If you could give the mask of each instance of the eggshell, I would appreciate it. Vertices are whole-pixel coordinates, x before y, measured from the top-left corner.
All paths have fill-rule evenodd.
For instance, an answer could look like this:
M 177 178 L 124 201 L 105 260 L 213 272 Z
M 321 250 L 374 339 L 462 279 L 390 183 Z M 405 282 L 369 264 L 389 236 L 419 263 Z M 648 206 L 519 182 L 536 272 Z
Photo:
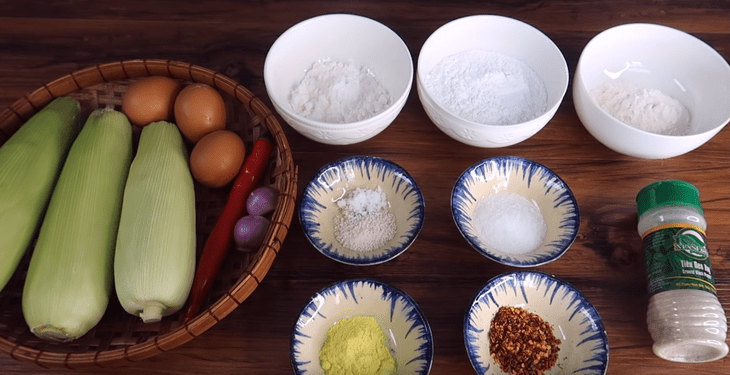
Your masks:
M 176 98 L 182 88 L 182 84 L 176 80 L 168 77 L 160 76 L 149 76 L 141 79 L 131 84 L 122 97 L 122 112 L 125 114 L 132 124 L 139 126 L 145 126 L 153 122 L 162 121 L 169 121 L 173 120 L 174 105 Z
M 234 241 L 239 250 L 253 250 L 258 248 L 263 244 L 270 221 L 265 217 L 257 215 L 248 215 L 238 220 L 234 228 Z
M 194 83 L 186 86 L 179 93 L 174 103 L 174 113 L 175 121 L 183 136 L 187 140 L 192 143 L 197 143 L 203 136 L 217 130 L 225 129 L 227 119 L 225 101 L 219 92 L 211 86 L 201 83 Z
M 229 130 L 218 130 L 204 136 L 194 147 L 190 155 L 190 169 L 192 174 L 196 181 L 207 187 L 216 188 L 226 185 L 232 181 L 238 174 L 245 158 L 245 145 L 241 137 L 237 134 Z
M 253 215 L 266 215 L 274 211 L 276 205 L 276 201 L 278 197 L 278 191 L 272 187 L 268 186 L 262 186 L 252 191 L 247 200 L 247 204 L 246 206 L 248 214 Z

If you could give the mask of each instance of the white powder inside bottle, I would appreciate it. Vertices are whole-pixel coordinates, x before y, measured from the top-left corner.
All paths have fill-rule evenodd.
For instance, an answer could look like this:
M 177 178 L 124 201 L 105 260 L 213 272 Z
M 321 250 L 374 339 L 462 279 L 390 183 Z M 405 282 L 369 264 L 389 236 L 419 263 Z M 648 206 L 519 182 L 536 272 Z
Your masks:
M 390 205 L 385 194 L 380 186 L 375 189 L 357 188 L 350 192 L 348 196 L 336 202 L 342 215 L 335 218 L 335 237 L 344 246 L 354 251 L 361 252 L 373 251 L 384 245 L 396 235 L 396 225 L 395 216 L 389 212 Z
M 359 121 L 372 117 L 388 108 L 392 102 L 390 95 L 370 70 L 353 62 L 338 62 L 330 60 L 317 60 L 306 73 L 301 82 L 293 88 L 290 94 L 290 105 L 294 111 L 312 120 L 330 123 L 347 123 Z
M 547 92 L 543 81 L 530 67 L 520 60 L 500 53 L 482 50 L 469 50 L 444 58 L 430 71 L 424 82 L 425 86 L 435 100 L 460 117 L 477 123 L 495 125 L 512 125 L 532 120 L 543 114 L 547 108 Z
M 473 215 L 473 222 L 480 234 L 480 238 L 488 248 L 507 254 L 522 254 L 531 252 L 543 243 L 547 230 L 547 226 L 538 206 L 520 194 L 503 191 L 487 196 L 477 203 Z
M 618 120 L 632 126 L 649 132 L 666 135 L 686 135 L 690 133 L 691 116 L 689 110 L 677 100 L 656 89 L 649 89 L 627 82 L 609 81 L 590 91 L 591 95 L 602 108 Z

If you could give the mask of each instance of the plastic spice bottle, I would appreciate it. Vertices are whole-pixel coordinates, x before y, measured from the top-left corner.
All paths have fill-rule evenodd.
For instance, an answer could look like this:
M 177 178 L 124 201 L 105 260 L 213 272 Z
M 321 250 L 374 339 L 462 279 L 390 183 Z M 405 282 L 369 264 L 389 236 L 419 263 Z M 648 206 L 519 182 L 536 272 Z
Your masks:
M 645 187 L 636 196 L 638 215 L 638 231 L 642 238 L 646 260 L 649 300 L 647 315 L 648 328 L 653 339 L 653 351 L 659 357 L 670 361 L 683 362 L 707 362 L 722 358 L 728 354 L 728 346 L 726 342 L 727 322 L 724 311 L 717 297 L 705 237 L 706 222 L 700 202 L 698 189 L 693 185 L 683 181 L 668 180 L 656 182 Z

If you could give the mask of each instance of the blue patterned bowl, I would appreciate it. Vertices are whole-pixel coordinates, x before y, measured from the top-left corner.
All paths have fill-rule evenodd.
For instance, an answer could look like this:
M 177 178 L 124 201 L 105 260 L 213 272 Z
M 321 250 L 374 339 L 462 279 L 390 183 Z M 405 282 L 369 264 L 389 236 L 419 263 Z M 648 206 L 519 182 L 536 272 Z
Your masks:
M 609 356 L 608 340 L 602 320 L 594 306 L 576 289 L 568 283 L 544 273 L 523 271 L 502 274 L 491 279 L 474 298 L 466 314 L 464 326 L 464 337 L 467 353 L 474 369 L 481 375 L 500 375 L 504 374 L 489 354 L 489 333 L 491 321 L 500 306 L 509 306 L 518 307 L 538 315 L 553 327 L 555 337 L 561 340 L 556 365 L 545 374 L 602 375 L 607 371 Z
M 425 212 L 424 199 L 416 183 L 404 169 L 394 163 L 382 158 L 365 156 L 343 158 L 322 167 L 304 189 L 300 203 L 299 218 L 305 235 L 311 244 L 320 252 L 333 260 L 352 265 L 371 265 L 386 262 L 403 253 L 415 240 L 423 225 Z M 393 238 L 376 249 L 367 251 L 355 251 L 345 246 L 336 239 L 335 222 L 343 217 L 337 202 L 345 197 L 351 191 L 357 188 L 375 189 L 381 187 L 390 205 L 389 211 L 395 216 L 396 232 Z
M 469 244 L 480 253 L 490 259 L 503 264 L 516 267 L 531 267 L 545 264 L 560 258 L 573 243 L 579 231 L 580 217 L 577 202 L 567 184 L 547 167 L 527 159 L 511 156 L 502 156 L 483 160 L 471 166 L 459 176 L 452 191 L 451 202 L 452 214 L 457 227 Z M 489 245 L 490 239 L 484 237 L 475 220 L 475 210 L 479 202 L 489 195 L 504 192 L 519 194 L 537 207 L 544 220 L 546 229 L 542 243 L 528 252 L 508 253 Z
M 291 359 L 295 374 L 323 374 L 319 358 L 319 353 L 326 339 L 329 328 L 342 319 L 357 316 L 369 316 L 375 318 L 388 338 L 391 353 L 396 360 L 397 375 L 427 375 L 430 371 L 433 359 L 434 347 L 431 328 L 421 310 L 412 298 L 398 289 L 381 282 L 369 279 L 355 279 L 336 283 L 315 294 L 301 312 L 296 323 L 291 344 Z

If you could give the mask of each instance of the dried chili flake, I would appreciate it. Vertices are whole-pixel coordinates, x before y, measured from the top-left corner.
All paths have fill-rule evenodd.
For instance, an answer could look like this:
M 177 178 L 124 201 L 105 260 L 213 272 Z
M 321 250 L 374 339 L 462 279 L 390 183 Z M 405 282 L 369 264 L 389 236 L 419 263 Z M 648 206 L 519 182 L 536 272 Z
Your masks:
M 542 375 L 557 363 L 560 340 L 555 337 L 551 325 L 539 316 L 520 308 L 503 306 L 499 308 L 490 325 L 489 335 L 490 355 L 503 371 L 512 375 Z

